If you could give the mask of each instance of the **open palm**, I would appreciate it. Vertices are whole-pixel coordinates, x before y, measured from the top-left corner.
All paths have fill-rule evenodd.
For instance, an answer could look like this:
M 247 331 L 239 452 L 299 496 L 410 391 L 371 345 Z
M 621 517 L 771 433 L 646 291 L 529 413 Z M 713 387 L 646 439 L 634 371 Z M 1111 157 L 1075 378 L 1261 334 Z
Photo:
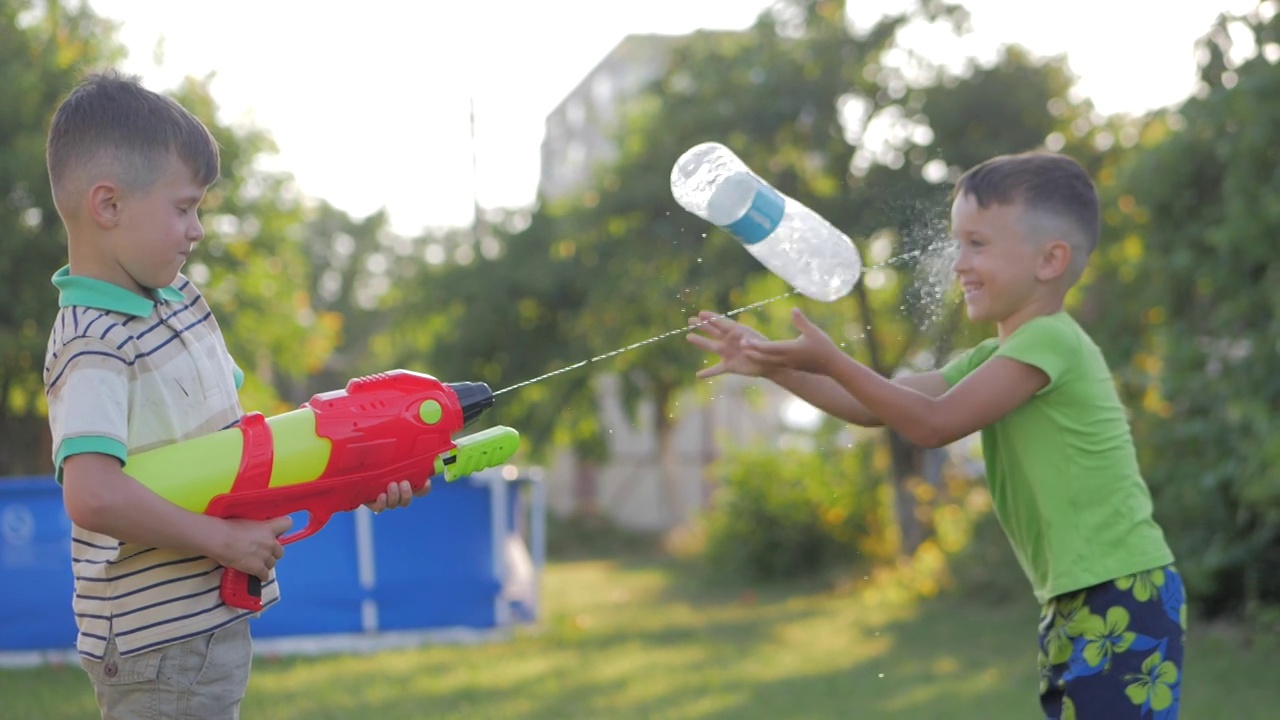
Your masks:
M 747 376 L 762 376 L 768 370 L 764 366 L 749 359 L 744 353 L 746 342 L 750 340 L 760 341 L 768 339 L 754 329 L 736 322 L 722 315 L 708 311 L 702 311 L 695 317 L 689 319 L 690 332 L 687 336 L 689 342 L 702 349 L 717 354 L 720 358 L 719 362 L 696 373 L 697 378 L 708 378 L 729 373 Z
M 779 368 L 788 368 L 805 372 L 827 375 L 831 369 L 844 355 L 827 334 L 811 322 L 797 307 L 791 312 L 793 323 L 800 333 L 797 337 L 788 340 L 772 341 L 752 339 L 741 348 L 742 362 L 761 368 L 763 373 Z

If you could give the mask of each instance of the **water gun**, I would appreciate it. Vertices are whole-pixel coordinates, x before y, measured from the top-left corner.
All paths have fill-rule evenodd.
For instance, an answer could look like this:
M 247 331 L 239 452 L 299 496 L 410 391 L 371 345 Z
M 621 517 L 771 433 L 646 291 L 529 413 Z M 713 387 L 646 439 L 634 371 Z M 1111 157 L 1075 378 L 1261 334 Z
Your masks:
M 188 510 L 225 518 L 265 520 L 306 510 L 310 516 L 306 527 L 280 537 L 281 544 L 296 542 L 318 532 L 336 512 L 353 510 L 377 499 L 389 483 L 407 480 L 416 492 L 433 476 L 442 474 L 449 481 L 503 463 L 518 448 L 518 432 L 500 425 L 455 440 L 453 436 L 493 404 L 493 394 L 483 382 L 442 383 L 432 376 L 400 369 L 350 380 L 344 389 L 316 394 L 297 410 L 267 418 L 260 413 L 247 413 L 235 427 L 131 456 L 123 471 L 161 496 Z M 219 588 L 225 604 L 254 612 L 262 609 L 260 578 L 225 567 Z

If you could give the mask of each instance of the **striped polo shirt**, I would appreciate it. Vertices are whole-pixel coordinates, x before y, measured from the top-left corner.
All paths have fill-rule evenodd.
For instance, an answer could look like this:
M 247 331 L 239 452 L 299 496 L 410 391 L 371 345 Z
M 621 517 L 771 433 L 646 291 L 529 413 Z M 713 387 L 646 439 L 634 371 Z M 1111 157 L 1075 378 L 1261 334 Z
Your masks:
M 60 305 L 51 333 L 43 372 L 58 482 L 62 480 L 62 463 L 69 455 L 91 452 L 113 456 L 126 465 L 129 455 L 235 426 L 242 414 L 236 390 L 243 376 L 232 361 L 217 323 L 206 301 L 189 279 L 180 275 L 172 286 L 154 291 L 150 300 L 118 286 L 87 277 L 70 275 L 66 266 L 53 275 Z M 223 604 L 219 596 L 220 566 L 209 558 L 130 544 L 72 525 L 73 607 L 79 631 L 76 647 L 82 656 L 101 660 L 109 638 L 114 637 L 121 654 L 127 656 L 203 635 L 252 614 Z M 263 587 L 264 606 L 278 601 L 279 591 L 274 576 Z

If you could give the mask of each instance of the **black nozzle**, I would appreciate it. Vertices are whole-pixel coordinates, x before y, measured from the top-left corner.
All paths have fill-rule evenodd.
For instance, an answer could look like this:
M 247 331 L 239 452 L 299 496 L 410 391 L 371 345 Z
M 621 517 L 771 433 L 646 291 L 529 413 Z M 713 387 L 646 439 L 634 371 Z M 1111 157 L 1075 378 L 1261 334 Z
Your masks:
M 464 420 L 464 426 L 469 424 L 483 412 L 494 404 L 494 396 L 488 385 L 482 382 L 461 382 L 448 384 L 449 388 L 454 392 L 461 406 Z

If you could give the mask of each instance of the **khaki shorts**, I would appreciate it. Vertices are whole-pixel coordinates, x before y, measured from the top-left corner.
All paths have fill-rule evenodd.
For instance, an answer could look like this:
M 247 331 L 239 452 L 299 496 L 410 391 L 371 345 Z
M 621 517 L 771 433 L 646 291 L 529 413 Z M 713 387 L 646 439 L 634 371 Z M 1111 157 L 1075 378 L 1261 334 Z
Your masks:
M 92 681 L 103 720 L 167 720 L 171 719 L 234 720 L 239 717 L 239 707 L 247 687 L 252 657 L 252 646 L 248 621 L 238 621 L 213 633 L 129 657 L 120 657 L 114 638 L 109 642 L 104 659 L 98 662 L 81 656 L 80 662 Z

